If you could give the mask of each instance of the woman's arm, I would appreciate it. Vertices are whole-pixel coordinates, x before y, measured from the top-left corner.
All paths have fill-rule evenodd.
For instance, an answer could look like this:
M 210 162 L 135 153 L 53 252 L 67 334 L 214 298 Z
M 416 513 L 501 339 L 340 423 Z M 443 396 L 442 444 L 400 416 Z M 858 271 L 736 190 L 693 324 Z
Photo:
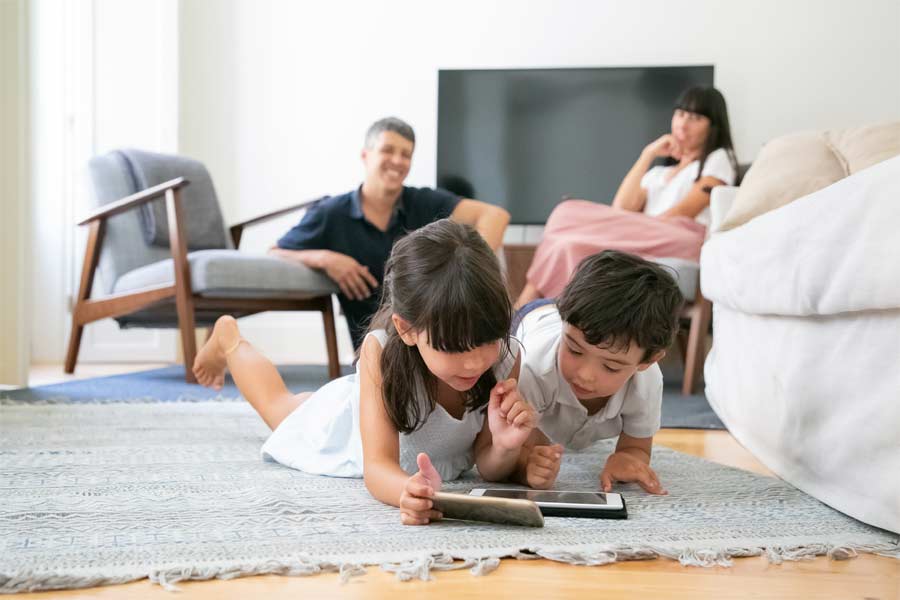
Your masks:
M 640 186 L 641 179 L 649 169 L 652 163 L 657 157 L 678 155 L 679 151 L 676 142 L 671 134 L 666 134 L 646 146 L 641 153 L 638 159 L 626 175 L 619 187 L 612 204 L 613 207 L 636 212 L 641 212 L 646 202 L 647 195 L 646 190 Z
M 654 159 L 645 152 L 643 152 L 624 178 L 617 191 L 612 204 L 613 207 L 634 212 L 641 212 L 646 202 L 647 195 L 646 190 L 640 186 L 641 179 L 648 170 Z
M 721 180 L 710 176 L 704 176 L 696 181 L 686 196 L 674 206 L 659 216 L 663 218 L 683 216 L 691 218 L 694 218 L 708 206 L 710 201 L 710 193 L 712 188 L 726 183 Z

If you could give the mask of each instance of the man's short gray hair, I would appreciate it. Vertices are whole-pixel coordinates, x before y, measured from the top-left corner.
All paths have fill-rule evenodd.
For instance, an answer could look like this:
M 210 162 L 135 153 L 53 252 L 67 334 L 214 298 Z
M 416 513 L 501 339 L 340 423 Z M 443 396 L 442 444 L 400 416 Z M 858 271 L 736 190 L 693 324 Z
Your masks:
M 404 121 L 395 117 L 387 117 L 379 120 L 372 124 L 368 130 L 365 137 L 365 147 L 372 148 L 380 134 L 387 131 L 393 132 L 415 144 L 415 135 L 412 127 Z

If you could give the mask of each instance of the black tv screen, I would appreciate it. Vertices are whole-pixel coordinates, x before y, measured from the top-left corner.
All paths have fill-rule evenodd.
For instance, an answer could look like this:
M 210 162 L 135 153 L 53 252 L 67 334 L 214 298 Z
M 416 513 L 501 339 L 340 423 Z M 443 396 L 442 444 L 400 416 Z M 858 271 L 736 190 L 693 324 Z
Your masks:
M 562 197 L 587 199 L 609 204 L 621 181 L 645 145 L 668 131 L 675 101 L 682 91 L 694 85 L 713 85 L 714 67 L 704 66 L 490 70 L 439 70 L 437 185 L 507 208 L 516 224 L 543 224 Z

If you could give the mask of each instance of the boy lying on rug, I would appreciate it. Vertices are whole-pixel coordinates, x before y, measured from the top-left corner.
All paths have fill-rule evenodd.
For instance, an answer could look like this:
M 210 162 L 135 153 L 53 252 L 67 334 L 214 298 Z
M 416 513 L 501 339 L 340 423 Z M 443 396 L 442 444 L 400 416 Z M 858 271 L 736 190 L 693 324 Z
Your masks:
M 541 415 L 539 428 L 534 430 L 519 461 L 533 487 L 551 488 L 558 472 L 563 448 L 582 449 L 599 440 L 619 436 L 616 451 L 608 457 L 599 478 L 602 491 L 611 491 L 614 482 L 636 482 L 649 493 L 666 494 L 650 464 L 653 435 L 659 430 L 663 381 L 658 364 L 676 334 L 683 297 L 674 279 L 660 266 L 629 254 L 609 250 L 584 259 L 558 300 L 537 300 L 523 306 L 515 316 L 516 336 L 525 348 L 519 389 Z
M 220 389 L 227 367 L 240 391 L 273 431 L 261 450 L 264 456 L 307 473 L 344 477 L 363 477 L 368 490 L 377 500 L 399 507 L 403 524 L 421 525 L 443 516 L 433 508 L 432 498 L 444 479 L 455 479 L 475 464 L 485 481 L 502 481 L 514 475 L 524 444 L 536 424 L 536 412 L 519 394 L 515 380 L 519 374 L 519 347 L 510 345 L 511 305 L 495 254 L 475 229 L 446 219 L 417 230 L 397 242 L 387 263 L 381 305 L 363 342 L 356 373 L 332 381 L 313 393 L 291 394 L 273 364 L 241 337 L 235 319 L 222 316 L 195 361 L 194 372 L 201 384 Z

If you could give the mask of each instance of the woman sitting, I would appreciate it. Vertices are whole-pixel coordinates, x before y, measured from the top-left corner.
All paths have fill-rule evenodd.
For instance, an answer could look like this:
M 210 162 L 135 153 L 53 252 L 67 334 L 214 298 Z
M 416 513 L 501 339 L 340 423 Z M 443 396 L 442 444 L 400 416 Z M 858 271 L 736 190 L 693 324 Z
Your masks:
M 527 275 L 527 283 L 516 303 L 516 308 L 540 297 L 555 297 L 560 293 L 583 258 L 609 248 L 646 257 L 673 257 L 698 261 L 709 218 L 709 201 L 711 189 L 717 185 L 734 185 L 737 170 L 725 100 L 719 91 L 711 87 L 694 87 L 685 91 L 677 101 L 671 121 L 671 132 L 648 144 L 621 183 L 611 206 L 583 200 L 569 200 L 561 203 L 551 212 Z M 651 164 L 659 157 L 667 158 L 665 165 L 651 168 Z

